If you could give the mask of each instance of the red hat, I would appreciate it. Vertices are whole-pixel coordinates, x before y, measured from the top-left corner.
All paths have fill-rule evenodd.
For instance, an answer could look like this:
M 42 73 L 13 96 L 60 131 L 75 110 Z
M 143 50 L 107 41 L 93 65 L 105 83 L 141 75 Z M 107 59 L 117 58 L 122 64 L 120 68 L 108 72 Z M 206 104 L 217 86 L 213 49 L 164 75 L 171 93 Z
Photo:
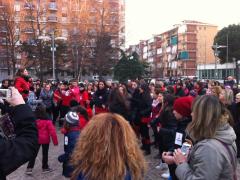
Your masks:
M 173 109 L 184 117 L 190 117 L 191 115 L 191 109 L 193 98 L 190 96 L 186 96 L 188 97 L 181 97 L 175 100 L 173 107 Z

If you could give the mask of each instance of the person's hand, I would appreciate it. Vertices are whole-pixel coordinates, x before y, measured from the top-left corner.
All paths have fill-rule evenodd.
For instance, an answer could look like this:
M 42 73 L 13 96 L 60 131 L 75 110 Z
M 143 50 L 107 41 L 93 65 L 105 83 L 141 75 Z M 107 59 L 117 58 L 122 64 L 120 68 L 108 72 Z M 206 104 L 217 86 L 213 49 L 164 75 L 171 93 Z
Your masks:
M 183 155 L 181 151 L 181 149 L 177 149 L 176 151 L 175 149 L 174 156 L 174 160 L 175 164 L 179 165 L 180 164 L 186 162 L 187 162 L 187 156 Z
M 164 161 L 166 163 L 170 165 L 170 164 L 174 164 L 174 159 L 171 152 L 163 152 L 162 154 L 162 158 Z
M 8 103 L 12 106 L 16 106 L 21 104 L 25 104 L 25 102 L 22 96 L 19 92 L 15 87 L 11 87 L 9 88 L 11 91 L 11 97 L 6 99 Z

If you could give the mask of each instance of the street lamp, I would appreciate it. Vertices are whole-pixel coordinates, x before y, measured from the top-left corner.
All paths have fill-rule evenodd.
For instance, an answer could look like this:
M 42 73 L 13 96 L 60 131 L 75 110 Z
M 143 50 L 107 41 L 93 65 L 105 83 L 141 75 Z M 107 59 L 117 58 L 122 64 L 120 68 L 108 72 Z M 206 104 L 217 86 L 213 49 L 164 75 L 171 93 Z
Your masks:
M 52 43 L 51 45 L 52 57 L 52 65 L 53 71 L 52 69 L 53 73 L 52 71 L 53 75 L 53 80 L 56 80 L 55 65 L 55 53 L 56 49 L 55 44 L 55 40 L 67 40 L 67 38 L 65 37 L 55 37 L 55 35 L 54 30 L 51 34 L 51 37 L 47 36 L 40 36 L 37 38 L 41 40 L 50 41 L 51 39 Z
M 239 83 L 239 74 L 240 76 L 239 72 L 240 68 L 239 69 L 240 65 L 240 60 L 238 60 L 234 57 L 232 58 L 234 65 L 235 63 L 236 69 L 235 67 L 235 71 L 236 81 L 238 85 Z
M 216 44 L 212 46 L 213 51 L 214 49 L 215 63 L 215 70 L 214 75 L 216 80 L 218 78 L 217 65 L 217 58 L 220 52 L 218 49 L 225 48 L 227 48 L 227 46 L 223 45 L 218 45 L 216 42 Z

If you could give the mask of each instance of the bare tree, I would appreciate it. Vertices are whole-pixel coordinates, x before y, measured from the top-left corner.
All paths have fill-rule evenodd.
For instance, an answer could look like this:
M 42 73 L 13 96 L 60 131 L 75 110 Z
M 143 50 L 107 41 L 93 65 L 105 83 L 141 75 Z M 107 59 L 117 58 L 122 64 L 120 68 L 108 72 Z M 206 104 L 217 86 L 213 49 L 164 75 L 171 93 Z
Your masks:
M 30 0 L 28 3 L 28 10 L 26 14 L 27 17 L 30 17 L 30 23 L 28 22 L 25 23 L 26 30 L 30 30 L 31 33 L 29 35 L 25 40 L 22 47 L 22 50 L 27 53 L 28 61 L 28 65 L 34 68 L 38 77 L 43 80 L 43 76 L 51 73 L 52 63 L 51 58 L 52 60 L 52 55 L 51 50 L 59 49 L 55 53 L 56 59 L 56 76 L 63 65 L 64 66 L 67 60 L 66 58 L 67 50 L 67 46 L 65 43 L 59 42 L 56 43 L 58 47 L 54 48 L 51 47 L 51 42 L 45 39 L 48 35 L 49 39 L 51 35 L 46 33 L 55 33 L 56 37 L 60 34 L 56 30 L 59 23 L 50 24 L 47 22 L 46 13 L 45 7 L 38 1 L 36 8 Z
M 2 48 L 6 50 L 7 59 L 7 63 L 8 75 L 12 75 L 13 77 L 16 71 L 17 61 L 17 60 L 16 56 L 19 50 L 20 36 L 19 32 L 20 28 L 19 27 L 19 23 L 17 22 L 17 18 L 19 18 L 15 16 L 15 9 L 8 4 L 10 3 L 2 3 L 2 7 L 4 7 L 0 9 L 0 26 L 4 29 L 4 33 L 2 35 Z
M 115 65 L 118 58 L 119 48 L 119 44 L 117 39 L 119 31 L 119 25 L 118 27 L 119 22 L 118 15 L 114 14 L 113 10 L 114 12 L 118 11 L 118 8 L 117 10 L 113 8 L 109 2 L 110 1 L 104 1 L 100 3 L 102 4 L 95 7 L 97 9 L 98 15 L 98 26 L 97 28 L 98 30 L 96 38 L 96 45 L 95 50 L 96 54 L 95 61 L 95 70 L 96 72 L 100 77 L 112 73 L 112 69 L 114 65 Z

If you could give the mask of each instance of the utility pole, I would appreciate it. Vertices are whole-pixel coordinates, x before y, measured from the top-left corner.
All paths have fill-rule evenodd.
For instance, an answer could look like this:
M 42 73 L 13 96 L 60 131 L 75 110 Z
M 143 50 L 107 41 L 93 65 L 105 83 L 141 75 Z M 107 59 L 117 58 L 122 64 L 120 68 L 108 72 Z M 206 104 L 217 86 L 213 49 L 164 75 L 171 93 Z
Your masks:
M 218 76 L 217 69 L 217 63 L 218 49 L 218 45 L 216 42 L 214 49 L 215 63 L 215 69 L 214 76 L 216 80 Z
M 228 77 L 228 61 L 229 63 L 228 59 L 229 55 L 228 42 L 228 33 L 227 35 L 227 45 L 226 49 L 227 47 L 226 52 L 226 65 L 227 75 Z
M 227 48 L 227 46 L 223 45 L 218 45 L 218 43 L 216 43 L 216 44 L 212 46 L 213 51 L 214 49 L 215 63 L 215 73 L 214 71 L 215 75 L 214 76 L 216 80 L 218 78 L 217 65 L 217 58 L 220 52 L 219 50 L 218 52 L 218 49 L 223 48 Z
M 55 35 L 53 30 L 52 37 L 52 61 L 53 73 L 52 71 L 53 75 L 53 79 L 55 80 L 56 79 L 55 68 Z

